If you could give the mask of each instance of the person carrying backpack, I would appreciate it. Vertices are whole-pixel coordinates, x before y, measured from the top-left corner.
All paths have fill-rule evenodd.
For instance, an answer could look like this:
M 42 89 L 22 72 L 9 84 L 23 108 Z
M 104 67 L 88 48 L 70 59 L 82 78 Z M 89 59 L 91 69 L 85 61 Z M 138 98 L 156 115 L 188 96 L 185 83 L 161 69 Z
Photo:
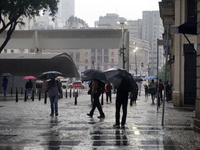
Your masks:
M 148 92 L 151 96 L 152 100 L 152 104 L 154 104 L 155 96 L 157 91 L 156 84 L 154 82 L 154 78 L 151 83 L 150 83 L 148 88 Z

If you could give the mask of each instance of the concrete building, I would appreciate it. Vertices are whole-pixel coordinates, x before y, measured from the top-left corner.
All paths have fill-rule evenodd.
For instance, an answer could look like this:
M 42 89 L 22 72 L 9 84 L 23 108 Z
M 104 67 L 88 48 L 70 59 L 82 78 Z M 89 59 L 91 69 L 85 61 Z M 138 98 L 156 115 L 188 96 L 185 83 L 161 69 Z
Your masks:
M 170 61 L 174 56 L 174 63 L 167 66 L 171 76 L 171 84 L 173 84 L 173 102 L 174 106 L 179 107 L 184 107 L 188 106 L 193 107 L 195 106 L 195 111 L 196 113 L 194 121 L 194 129 L 200 133 L 200 108 L 199 110 L 200 104 L 200 69 L 199 48 L 200 41 L 198 40 L 200 28 L 199 24 L 196 23 L 200 21 L 198 16 L 200 16 L 199 12 L 200 10 L 200 0 L 163 0 L 159 3 L 161 18 L 162 18 L 165 30 L 164 38 L 167 39 L 167 34 L 170 31 L 167 29 L 174 29 L 168 25 L 174 25 L 177 27 L 175 31 L 171 30 L 170 34 L 168 36 L 172 40 L 172 44 L 170 48 L 170 52 L 168 56 Z M 176 32 L 180 34 L 174 34 L 176 30 Z
M 149 58 L 149 71 L 150 75 L 154 75 L 153 76 L 157 75 L 157 39 L 162 39 L 162 35 L 164 31 L 163 28 L 162 21 L 160 17 L 159 11 L 143 11 L 142 24 L 142 39 L 148 41 L 150 45 Z M 163 65 L 163 63 L 159 63 L 159 67 L 160 69 Z M 160 56 L 163 56 L 163 53 L 161 49 L 160 50 L 161 53 Z M 159 59 L 162 60 L 162 59 L 163 58 Z
M 130 37 L 135 37 L 141 39 L 142 39 L 142 19 L 137 19 L 139 20 L 128 20 L 126 26 L 126 27 L 129 31 L 130 33 Z
M 75 0 L 60 0 L 58 6 L 58 13 L 57 17 L 63 20 L 64 20 L 64 22 L 68 20 L 70 17 L 75 15 Z
M 69 17 L 69 18 L 66 22 L 66 28 L 69 29 L 77 29 L 88 28 L 88 24 L 83 20 L 79 18 L 73 16 Z
M 121 26 L 118 22 L 121 20 L 127 21 L 126 22 L 126 24 L 124 24 L 124 28 L 128 30 L 129 34 L 129 72 L 136 75 L 136 71 L 137 72 L 137 76 L 144 75 L 148 75 L 148 65 L 149 57 L 148 59 L 149 53 L 149 42 L 141 39 L 142 35 L 142 21 L 141 19 L 133 21 L 134 20 L 126 20 L 126 19 L 122 17 L 118 17 L 120 16 L 116 14 L 106 14 L 106 16 L 103 16 L 99 17 L 99 22 L 98 20 L 95 24 L 96 27 L 101 28 L 121 28 Z M 134 51 L 137 46 L 137 50 L 138 49 L 134 54 Z M 144 63 L 143 64 L 143 65 L 140 64 Z
M 120 27 L 118 23 L 117 22 L 121 19 L 123 18 L 118 16 L 120 15 L 116 14 L 112 13 L 114 14 L 106 14 L 106 16 L 100 16 L 98 21 L 95 22 L 95 27 L 100 28 L 118 28 Z M 125 20 L 124 17 L 123 19 Z

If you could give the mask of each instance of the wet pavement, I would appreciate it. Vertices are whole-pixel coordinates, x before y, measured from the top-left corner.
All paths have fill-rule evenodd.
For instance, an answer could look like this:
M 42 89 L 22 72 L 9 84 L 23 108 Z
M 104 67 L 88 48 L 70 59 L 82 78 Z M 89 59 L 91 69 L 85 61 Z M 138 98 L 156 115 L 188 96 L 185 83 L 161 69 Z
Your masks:
M 15 103 L 15 95 L 4 98 L 1 94 L 0 97 L 0 150 L 80 150 L 200 150 L 200 134 L 194 132 L 193 127 L 194 113 L 193 109 L 179 108 L 174 108 L 172 103 L 166 103 L 164 127 L 161 126 L 162 114 L 162 109 L 161 107 L 157 113 L 157 106 L 151 104 L 150 97 L 145 100 L 143 90 L 141 96 L 138 97 L 137 104 L 133 104 L 133 106 L 128 105 L 127 123 L 125 129 L 112 128 L 115 120 L 115 94 L 111 95 L 113 96 L 112 103 L 106 103 L 104 97 L 104 102 L 103 109 L 106 116 L 105 119 L 98 119 L 99 114 L 96 109 L 93 118 L 91 118 L 86 115 L 91 109 L 90 100 L 90 96 L 86 94 L 87 90 L 82 90 L 77 100 L 77 105 L 75 105 L 75 98 L 59 99 L 59 115 L 56 117 L 50 117 L 50 105 L 48 100 L 46 105 L 44 103 L 44 99 L 38 100 L 36 95 L 34 101 L 29 99 L 24 103 L 23 95 L 19 95 L 19 100 Z

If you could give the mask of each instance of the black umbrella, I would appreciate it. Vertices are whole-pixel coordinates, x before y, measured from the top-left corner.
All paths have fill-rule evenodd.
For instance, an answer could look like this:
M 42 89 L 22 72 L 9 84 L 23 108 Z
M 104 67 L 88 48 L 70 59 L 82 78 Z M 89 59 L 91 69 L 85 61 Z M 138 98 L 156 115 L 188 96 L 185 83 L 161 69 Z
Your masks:
M 63 76 L 62 73 L 61 73 L 57 71 L 46 71 L 48 72 L 44 72 L 38 76 L 38 80 L 39 79 L 43 80 L 41 79 L 46 80 L 58 77 L 59 76 Z
M 108 81 L 112 83 L 116 87 L 119 89 L 130 92 L 131 91 L 135 89 L 135 81 L 133 79 L 132 75 L 125 70 L 120 68 L 113 68 L 109 69 L 105 71 L 104 72 Z
M 100 70 L 89 69 L 81 73 L 81 77 L 82 81 L 89 81 L 95 79 L 99 80 L 103 82 L 106 82 L 106 77 L 104 73 L 105 72 L 103 72 Z
M 133 77 L 134 81 L 139 82 L 143 81 L 143 79 L 139 77 Z

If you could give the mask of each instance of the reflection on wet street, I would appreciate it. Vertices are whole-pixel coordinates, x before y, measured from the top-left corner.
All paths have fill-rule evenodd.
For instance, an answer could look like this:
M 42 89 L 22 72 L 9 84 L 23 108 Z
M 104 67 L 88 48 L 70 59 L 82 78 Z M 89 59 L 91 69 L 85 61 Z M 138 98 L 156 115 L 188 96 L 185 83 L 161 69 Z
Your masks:
M 77 104 L 75 107 L 73 98 L 63 99 L 59 100 L 59 116 L 55 117 L 49 117 L 50 109 L 48 101 L 46 105 L 41 101 L 34 100 L 34 102 L 30 101 L 25 102 L 22 100 L 17 103 L 13 100 L 7 100 L 0 101 L 0 150 L 93 150 L 141 150 L 194 150 L 200 148 L 200 135 L 193 132 L 192 128 L 193 112 L 185 111 L 187 112 L 172 109 L 171 104 L 166 103 L 166 118 L 164 127 L 161 126 L 161 116 L 162 108 L 157 114 L 157 109 L 155 105 L 151 105 L 150 100 L 145 100 L 143 95 L 139 97 L 136 104 L 132 106 L 128 106 L 127 123 L 125 129 L 117 128 L 113 128 L 115 117 L 115 105 L 114 101 L 115 97 L 113 93 L 113 103 L 104 103 L 103 109 L 106 116 L 105 119 L 98 119 L 98 111 L 95 112 L 93 118 L 91 118 L 86 115 L 91 108 L 90 101 L 90 96 L 82 94 L 78 98 Z

